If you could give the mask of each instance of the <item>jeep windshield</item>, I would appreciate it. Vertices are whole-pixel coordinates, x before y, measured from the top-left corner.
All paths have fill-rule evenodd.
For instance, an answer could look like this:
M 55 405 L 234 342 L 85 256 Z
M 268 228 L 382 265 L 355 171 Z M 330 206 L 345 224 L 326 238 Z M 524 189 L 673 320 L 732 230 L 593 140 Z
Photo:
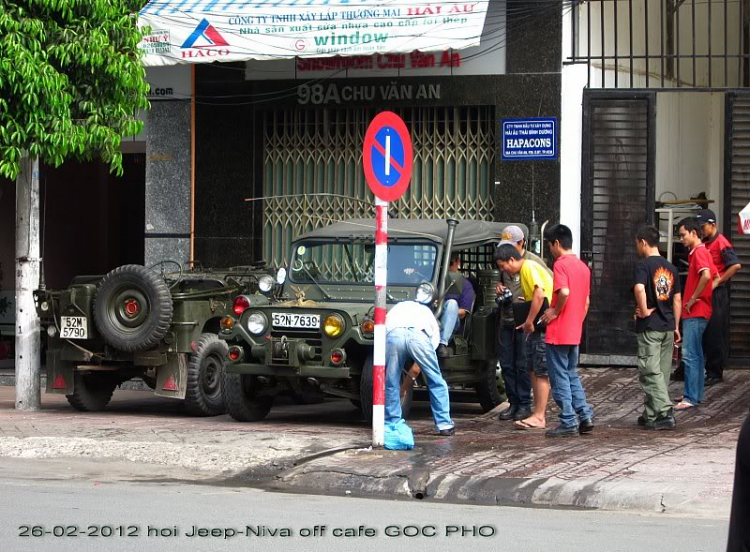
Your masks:
M 290 280 L 296 283 L 309 283 L 321 285 L 332 284 L 367 284 L 372 285 L 374 281 L 374 263 L 375 245 L 370 242 L 303 242 L 295 244 L 291 265 Z M 400 243 L 388 245 L 388 265 L 387 282 L 389 286 L 402 286 L 415 287 L 425 281 L 432 282 L 435 272 L 437 249 L 435 245 L 422 243 Z

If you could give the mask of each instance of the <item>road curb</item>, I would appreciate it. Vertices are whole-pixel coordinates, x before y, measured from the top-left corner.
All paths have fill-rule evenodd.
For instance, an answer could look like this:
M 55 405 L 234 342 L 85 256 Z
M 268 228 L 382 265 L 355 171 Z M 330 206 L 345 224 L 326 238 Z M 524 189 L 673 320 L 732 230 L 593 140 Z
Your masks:
M 361 449 L 336 454 L 294 467 L 278 475 L 267 488 L 276 491 L 349 495 L 363 497 L 395 498 L 486 505 L 550 507 L 660 513 L 706 517 L 729 517 L 729 502 L 725 496 L 712 496 L 705 488 L 680 481 L 641 482 L 632 480 L 600 481 L 589 479 L 564 480 L 557 478 L 514 478 L 471 476 L 460 476 L 453 474 L 431 475 L 429 466 L 422 466 L 415 469 L 402 452 Z M 392 461 L 381 462 L 384 458 Z

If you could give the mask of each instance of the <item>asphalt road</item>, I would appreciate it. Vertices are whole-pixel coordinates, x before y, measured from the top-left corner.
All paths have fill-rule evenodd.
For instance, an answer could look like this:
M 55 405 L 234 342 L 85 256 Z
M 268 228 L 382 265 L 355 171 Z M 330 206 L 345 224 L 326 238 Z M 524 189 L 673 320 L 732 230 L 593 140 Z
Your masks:
M 76 466 L 66 468 L 68 479 L 44 473 L 42 466 L 19 468 L 17 478 L 6 464 L 0 484 L 0 549 L 9 551 L 122 550 L 157 551 L 291 550 L 295 551 L 382 550 L 436 551 L 441 550 L 495 550 L 560 552 L 657 550 L 662 551 L 724 551 L 726 544 L 727 520 L 677 518 L 662 514 L 638 515 L 606 512 L 475 506 L 409 501 L 368 500 L 349 497 L 278 494 L 245 488 L 169 483 L 84 480 L 75 477 Z

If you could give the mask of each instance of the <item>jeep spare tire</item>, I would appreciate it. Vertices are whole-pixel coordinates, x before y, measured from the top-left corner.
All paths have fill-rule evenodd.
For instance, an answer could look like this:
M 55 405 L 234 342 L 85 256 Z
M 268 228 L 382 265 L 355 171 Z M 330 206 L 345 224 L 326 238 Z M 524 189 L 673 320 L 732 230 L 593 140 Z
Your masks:
M 106 343 L 124 352 L 142 351 L 156 346 L 168 330 L 172 319 L 173 305 L 169 288 L 165 281 L 156 273 L 141 265 L 124 265 L 108 273 L 101 281 L 94 302 L 94 318 L 96 326 Z

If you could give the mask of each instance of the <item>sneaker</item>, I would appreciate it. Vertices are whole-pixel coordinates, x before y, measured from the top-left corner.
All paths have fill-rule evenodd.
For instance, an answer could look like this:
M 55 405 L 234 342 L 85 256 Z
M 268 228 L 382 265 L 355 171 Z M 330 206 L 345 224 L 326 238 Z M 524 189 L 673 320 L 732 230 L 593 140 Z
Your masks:
M 594 425 L 593 418 L 588 418 L 590 419 L 585 419 L 580 421 L 578 428 L 579 433 L 582 435 L 591 433 L 594 429 Z
M 440 436 L 449 437 L 454 435 L 455 433 L 455 429 L 453 426 L 452 428 L 446 429 L 438 430 L 437 434 Z
M 719 383 L 723 382 L 723 377 L 715 376 L 710 376 L 712 377 L 707 377 L 705 380 L 705 385 L 706 387 L 718 384 Z
M 643 429 L 650 430 L 673 430 L 676 428 L 676 424 L 674 416 L 670 412 L 670 414 L 665 415 L 658 418 L 652 422 L 646 422 Z
M 503 421 L 508 421 L 514 418 L 519 409 L 518 405 L 511 405 L 510 407 L 499 414 L 498 420 Z
M 551 437 L 568 437 L 579 436 L 579 431 L 577 426 L 566 427 L 561 425 L 554 428 L 546 431 L 546 436 Z

